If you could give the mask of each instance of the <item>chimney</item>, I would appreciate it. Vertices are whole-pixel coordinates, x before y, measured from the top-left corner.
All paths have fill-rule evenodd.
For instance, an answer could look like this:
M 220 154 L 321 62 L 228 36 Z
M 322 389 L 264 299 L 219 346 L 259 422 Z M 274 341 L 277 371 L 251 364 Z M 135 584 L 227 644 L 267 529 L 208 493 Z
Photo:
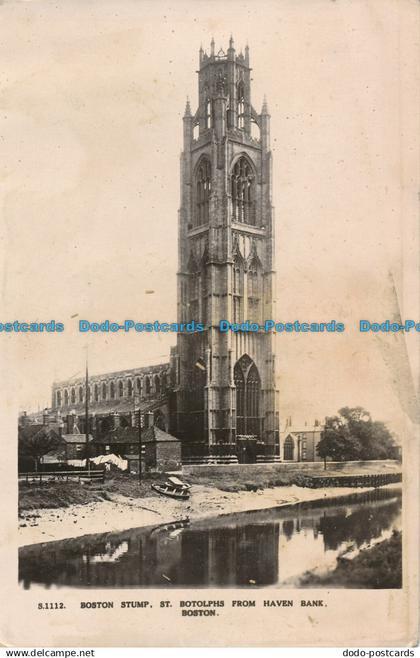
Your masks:
M 120 426 L 120 417 L 118 413 L 116 412 L 115 411 L 112 415 L 112 430 L 115 430 L 119 428 Z
M 75 414 L 70 412 L 67 416 L 66 420 L 67 430 L 66 434 L 72 434 L 74 433 L 75 419 Z
M 48 410 L 46 407 L 43 412 L 43 425 L 46 426 L 48 425 L 49 417 Z
M 149 411 L 144 414 L 144 429 L 147 429 L 153 426 L 154 424 L 154 415 L 153 411 Z
M 23 412 L 20 418 L 20 425 L 23 427 L 27 426 L 29 422 L 29 419 L 26 411 L 23 411 Z

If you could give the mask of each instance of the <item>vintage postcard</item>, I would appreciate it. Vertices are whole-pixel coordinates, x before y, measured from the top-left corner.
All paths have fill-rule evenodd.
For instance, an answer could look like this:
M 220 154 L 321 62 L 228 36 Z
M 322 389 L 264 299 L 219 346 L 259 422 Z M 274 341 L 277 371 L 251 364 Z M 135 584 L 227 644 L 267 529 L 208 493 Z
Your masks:
M 415 646 L 418 632 L 419 477 L 419 343 L 420 339 L 418 183 L 419 5 L 412 0 L 264 0 L 260 1 L 78 0 L 1 1 L 1 288 L 0 341 L 2 402 L 2 590 L 0 642 L 5 647 L 286 646 Z

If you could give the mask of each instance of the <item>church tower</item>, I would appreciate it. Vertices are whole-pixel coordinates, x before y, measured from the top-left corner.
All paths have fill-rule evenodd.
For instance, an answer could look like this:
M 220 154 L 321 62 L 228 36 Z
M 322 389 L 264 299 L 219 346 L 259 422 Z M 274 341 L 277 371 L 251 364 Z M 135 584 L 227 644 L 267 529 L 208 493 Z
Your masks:
M 243 53 L 236 53 L 232 37 L 226 53 L 221 49 L 216 53 L 213 39 L 209 55 L 200 48 L 198 79 L 198 108 L 193 114 L 187 100 L 183 123 L 184 144 L 181 159 L 181 203 L 179 215 L 178 323 L 188 323 L 194 320 L 204 325 L 204 332 L 178 333 L 175 361 L 175 388 L 176 392 L 175 431 L 182 440 L 185 457 L 236 456 L 241 461 L 274 460 L 278 454 L 278 425 L 273 334 L 263 332 L 221 332 L 219 321 L 260 323 L 274 317 L 274 222 L 271 195 L 271 156 L 269 138 L 270 117 L 265 99 L 259 114 L 251 104 L 251 74 L 248 46 Z

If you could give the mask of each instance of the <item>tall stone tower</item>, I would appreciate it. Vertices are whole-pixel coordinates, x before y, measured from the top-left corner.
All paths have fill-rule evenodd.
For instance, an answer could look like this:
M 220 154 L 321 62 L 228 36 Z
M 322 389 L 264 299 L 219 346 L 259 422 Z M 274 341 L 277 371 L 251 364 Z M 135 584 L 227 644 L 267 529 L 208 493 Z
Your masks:
M 274 223 L 271 199 L 271 156 L 269 140 L 269 115 L 265 99 L 261 113 L 257 113 L 251 102 L 251 73 L 248 47 L 238 55 L 231 37 L 227 51 L 216 52 L 213 39 L 209 55 L 200 48 L 198 79 L 198 109 L 193 115 L 188 100 L 183 120 L 184 143 L 181 158 L 181 202 L 179 220 L 178 323 L 194 321 L 205 324 L 205 332 L 191 334 L 179 333 L 177 339 L 175 388 L 176 392 L 175 431 L 182 440 L 185 455 L 235 455 L 243 462 L 274 458 L 278 453 L 278 427 L 273 334 L 261 332 L 222 332 L 219 327 L 220 321 L 260 323 L 273 317 L 274 278 Z

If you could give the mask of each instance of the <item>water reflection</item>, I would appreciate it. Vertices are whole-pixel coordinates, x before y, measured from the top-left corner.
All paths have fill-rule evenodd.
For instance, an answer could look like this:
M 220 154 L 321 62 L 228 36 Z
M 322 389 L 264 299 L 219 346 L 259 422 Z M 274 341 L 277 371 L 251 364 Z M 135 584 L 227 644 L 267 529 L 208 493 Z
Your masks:
M 45 586 L 101 587 L 212 586 L 285 586 L 293 584 L 293 578 L 313 568 L 332 570 L 336 565 L 337 556 L 350 549 L 363 546 L 390 535 L 393 528 L 400 528 L 401 514 L 401 490 L 380 489 L 372 492 L 331 500 L 213 518 L 179 526 L 133 529 L 122 532 L 96 535 L 23 547 L 19 552 L 19 579 L 26 589 L 36 582 Z

